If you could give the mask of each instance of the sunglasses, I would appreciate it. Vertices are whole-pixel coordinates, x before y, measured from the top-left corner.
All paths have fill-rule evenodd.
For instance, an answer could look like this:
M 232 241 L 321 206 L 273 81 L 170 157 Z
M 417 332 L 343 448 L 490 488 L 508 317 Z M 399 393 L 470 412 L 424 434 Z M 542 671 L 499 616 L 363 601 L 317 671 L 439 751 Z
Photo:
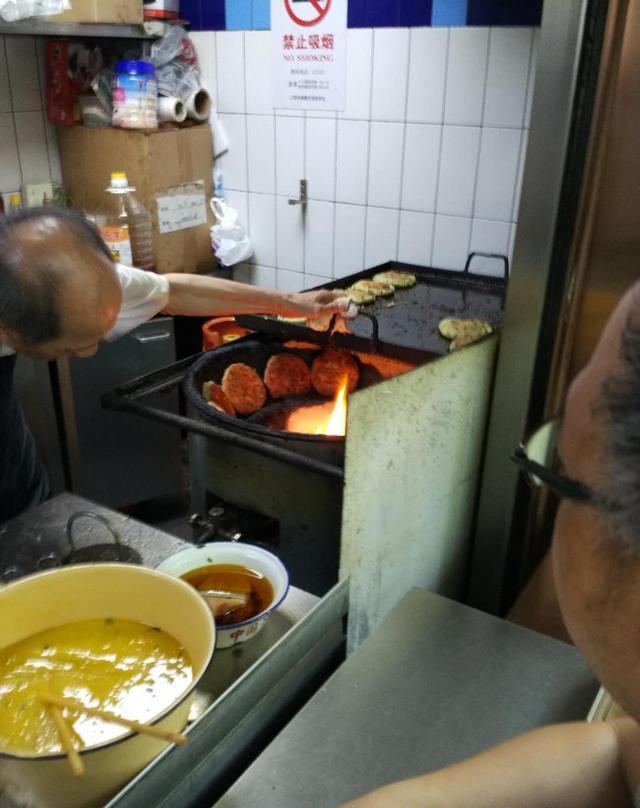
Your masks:
M 582 483 L 561 474 L 555 470 L 558 460 L 556 445 L 560 424 L 560 420 L 553 420 L 542 425 L 530 436 L 526 442 L 518 445 L 511 458 L 526 475 L 527 480 L 531 486 L 537 488 L 546 486 L 561 498 L 583 502 L 593 501 L 594 496 L 593 491 Z

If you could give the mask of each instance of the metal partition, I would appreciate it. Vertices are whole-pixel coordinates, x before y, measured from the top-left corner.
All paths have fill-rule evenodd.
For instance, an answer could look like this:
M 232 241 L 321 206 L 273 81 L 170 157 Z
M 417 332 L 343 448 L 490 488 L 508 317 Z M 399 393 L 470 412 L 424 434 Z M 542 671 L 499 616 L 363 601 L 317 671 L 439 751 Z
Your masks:
M 350 397 L 346 449 L 340 577 L 350 577 L 350 608 L 348 650 L 353 651 L 380 623 L 411 587 L 417 586 L 458 600 L 464 592 L 468 567 L 471 529 L 498 336 L 494 335 L 380 385 L 359 391 Z

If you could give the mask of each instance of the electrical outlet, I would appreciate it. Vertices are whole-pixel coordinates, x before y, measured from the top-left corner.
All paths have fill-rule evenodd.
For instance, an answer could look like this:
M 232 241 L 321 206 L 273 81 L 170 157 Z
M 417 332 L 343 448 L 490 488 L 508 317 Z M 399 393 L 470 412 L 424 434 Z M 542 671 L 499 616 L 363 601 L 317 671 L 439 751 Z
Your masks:
M 33 207 L 42 206 L 45 198 L 52 201 L 54 192 L 52 183 L 24 184 L 22 191 L 22 202 L 24 207 Z

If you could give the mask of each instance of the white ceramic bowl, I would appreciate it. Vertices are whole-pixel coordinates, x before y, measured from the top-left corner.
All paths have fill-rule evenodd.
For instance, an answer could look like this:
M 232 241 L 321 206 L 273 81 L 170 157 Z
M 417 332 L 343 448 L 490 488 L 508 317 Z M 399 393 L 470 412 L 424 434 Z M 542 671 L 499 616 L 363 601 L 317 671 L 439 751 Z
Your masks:
M 282 602 L 286 596 L 289 588 L 289 578 L 287 570 L 279 559 L 268 551 L 253 545 L 237 542 L 213 542 L 202 546 L 186 549 L 175 554 L 166 559 L 156 567 L 160 571 L 179 577 L 198 568 L 214 564 L 236 564 L 245 566 L 266 577 L 272 585 L 274 594 L 271 604 L 261 613 L 248 620 L 223 626 L 216 623 L 216 649 L 226 648 L 251 639 L 263 628 L 269 616 Z

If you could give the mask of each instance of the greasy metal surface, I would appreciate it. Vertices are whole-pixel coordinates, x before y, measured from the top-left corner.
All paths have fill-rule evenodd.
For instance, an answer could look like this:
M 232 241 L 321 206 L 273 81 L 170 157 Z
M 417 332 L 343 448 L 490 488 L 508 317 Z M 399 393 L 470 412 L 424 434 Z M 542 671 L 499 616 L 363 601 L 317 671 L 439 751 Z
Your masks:
M 577 649 L 430 593 L 414 589 L 404 598 L 381 627 L 325 684 L 224 796 L 214 804 L 220 808 L 329 808 L 393 780 L 414 776 L 459 761 L 519 733 L 553 722 L 585 719 L 598 687 Z M 471 782 L 469 805 L 475 804 Z
M 351 579 L 351 598 L 349 628 L 349 651 L 360 644 L 412 586 L 419 586 L 460 600 L 466 580 L 470 549 L 470 534 L 498 336 L 494 335 L 370 389 L 357 392 L 351 397 L 348 417 L 340 575 Z
M 362 308 L 364 312 L 376 316 L 379 326 L 379 352 L 384 355 L 412 362 L 423 362 L 427 358 L 447 354 L 449 342 L 438 334 L 438 323 L 445 317 L 479 318 L 487 321 L 496 329 L 501 327 L 505 284 L 504 279 L 422 267 L 394 262 L 384 264 L 326 284 L 319 288 L 345 288 L 358 280 L 371 277 L 378 272 L 394 269 L 415 273 L 418 282 L 414 287 L 396 290 L 393 298 L 382 298 Z M 274 318 L 250 315 L 236 317 L 239 324 L 252 329 L 300 339 L 324 340 L 326 336 L 301 325 L 286 324 Z M 359 316 L 348 323 L 353 334 L 335 333 L 331 339 L 336 346 L 355 350 L 370 351 L 371 323 L 366 317 Z
M 66 529 L 68 518 L 78 511 L 93 511 L 104 517 L 117 530 L 122 545 L 138 557 L 144 565 L 154 567 L 167 557 L 189 545 L 183 541 L 124 515 L 74 495 L 64 493 L 7 523 L 0 531 L 0 581 L 6 582 L 43 569 L 59 566 L 68 555 L 70 550 Z M 113 546 L 113 539 L 107 529 L 97 521 L 88 519 L 77 523 L 74 529 L 75 552 L 86 553 L 89 547 L 96 545 Z
M 294 611 L 295 623 L 209 707 L 203 717 L 188 729 L 188 745 L 170 749 L 161 755 L 109 804 L 109 808 L 138 808 L 143 805 L 159 808 L 199 808 L 222 794 L 256 754 L 292 714 L 309 688 L 315 689 L 341 658 L 344 636 L 342 624 L 348 608 L 348 582 L 343 582 L 314 605 L 307 601 Z M 233 667 L 233 657 L 243 652 L 234 647 L 225 658 Z M 220 652 L 215 655 L 213 665 L 220 657 Z

